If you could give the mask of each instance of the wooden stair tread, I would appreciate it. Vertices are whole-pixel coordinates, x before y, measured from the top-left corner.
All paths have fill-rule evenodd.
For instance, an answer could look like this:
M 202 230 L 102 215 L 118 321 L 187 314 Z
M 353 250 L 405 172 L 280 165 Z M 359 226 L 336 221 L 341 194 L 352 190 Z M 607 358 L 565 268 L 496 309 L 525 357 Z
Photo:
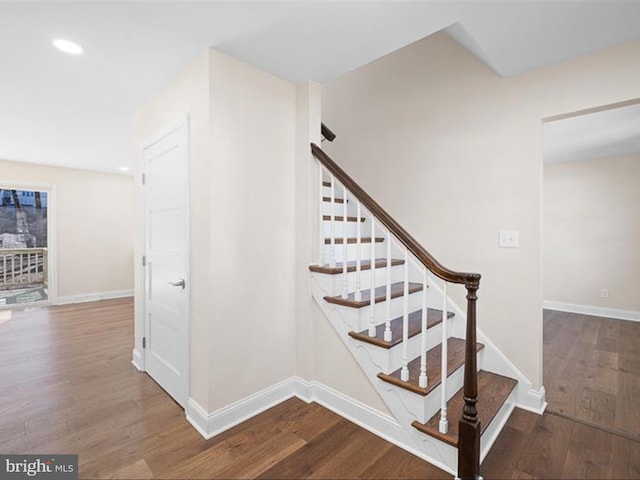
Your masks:
M 357 217 L 355 216 L 347 216 L 347 221 L 350 222 L 357 222 Z M 336 222 L 342 222 L 344 218 L 343 216 L 336 216 L 334 217 Z M 331 219 L 331 215 L 323 215 L 323 221 L 330 221 Z M 365 217 L 360 217 L 360 221 L 363 222 L 365 221 Z
M 428 384 L 426 388 L 419 387 L 420 361 L 420 356 L 416 357 L 408 363 L 409 373 L 409 381 L 401 381 L 401 368 L 389 374 L 380 373 L 376 376 L 384 381 L 421 395 L 425 396 L 434 389 L 441 383 L 441 368 L 442 344 L 438 344 L 427 352 L 427 372 Z M 451 375 L 458 369 L 463 366 L 465 357 L 465 340 L 457 338 L 449 337 L 447 343 L 448 347 L 447 376 Z M 480 351 L 485 345 L 476 342 L 476 351 Z
M 361 301 L 355 301 L 355 293 L 349 293 L 348 298 L 344 299 L 339 295 L 334 297 L 325 295 L 324 300 L 330 303 L 356 308 L 361 308 L 370 305 L 370 290 L 361 290 Z M 391 285 L 391 299 L 404 296 L 404 282 L 398 282 Z M 374 294 L 374 303 L 379 303 L 386 300 L 386 284 L 385 286 L 377 287 Z M 415 293 L 421 291 L 423 287 L 422 283 L 417 283 L 409 282 L 409 294 Z
M 392 341 L 388 342 L 384 340 L 384 336 L 385 324 L 376 326 L 376 333 L 375 337 L 370 337 L 367 329 L 360 332 L 350 332 L 349 334 L 352 338 L 366 342 L 387 349 L 402 343 L 402 338 L 403 316 L 391 320 L 390 325 L 392 336 Z M 422 324 L 422 309 L 408 314 L 408 337 L 411 338 L 420 333 Z M 427 317 L 427 329 L 434 327 L 442 322 L 442 310 L 428 308 Z M 454 314 L 448 311 L 448 318 L 452 318 Z
M 310 265 L 309 270 L 314 272 L 328 274 L 339 274 L 343 273 L 343 263 L 337 262 L 334 268 L 328 264 L 322 265 Z M 375 268 L 386 268 L 387 264 L 387 258 L 378 258 L 375 262 Z M 361 270 L 369 270 L 371 267 L 371 260 L 361 260 Z M 347 272 L 352 272 L 356 271 L 356 261 L 347 261 Z M 400 259 L 391 259 L 391 266 L 396 266 L 404 264 L 404 260 Z
M 357 237 L 349 237 L 345 240 L 347 240 L 347 244 L 357 244 Z M 371 237 L 361 237 L 361 243 L 371 243 Z M 340 237 L 334 239 L 336 245 L 344 243 L 344 238 Z M 375 242 L 380 243 L 384 241 L 384 237 L 375 237 Z M 331 243 L 331 238 L 325 238 L 325 246 Z
M 478 417 L 481 424 L 481 435 L 492 421 L 517 384 L 517 381 L 511 378 L 485 371 L 478 371 Z M 448 431 L 445 435 L 439 432 L 439 425 L 440 411 L 425 424 L 414 421 L 412 426 L 424 433 L 456 447 L 458 446 L 458 422 L 462 415 L 464 403 L 462 388 L 447 403 Z
M 342 198 L 334 198 L 334 203 L 340 203 L 340 204 L 344 203 L 344 199 Z M 326 202 L 331 203 L 331 197 L 323 197 L 323 202 Z M 348 200 L 347 201 L 348 203 Z

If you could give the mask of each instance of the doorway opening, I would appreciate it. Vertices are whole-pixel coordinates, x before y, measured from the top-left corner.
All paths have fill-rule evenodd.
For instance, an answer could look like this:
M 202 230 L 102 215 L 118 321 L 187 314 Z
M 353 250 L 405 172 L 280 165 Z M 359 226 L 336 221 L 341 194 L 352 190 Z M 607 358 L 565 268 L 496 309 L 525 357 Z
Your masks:
M 547 119 L 543 126 L 543 213 L 544 367 L 544 378 L 550 412 L 640 441 L 640 404 L 636 401 L 640 390 L 640 297 L 637 293 L 637 272 L 640 267 L 640 102 L 636 100 Z
M 0 307 L 13 308 L 48 302 L 50 297 L 49 280 L 49 210 L 50 196 L 48 191 L 39 189 L 2 187 L 0 191 Z

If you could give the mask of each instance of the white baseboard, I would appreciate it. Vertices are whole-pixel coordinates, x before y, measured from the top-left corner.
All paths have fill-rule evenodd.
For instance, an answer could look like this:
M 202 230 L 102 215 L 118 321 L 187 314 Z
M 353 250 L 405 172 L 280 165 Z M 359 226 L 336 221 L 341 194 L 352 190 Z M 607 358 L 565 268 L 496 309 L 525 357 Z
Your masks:
M 415 448 L 401 425 L 391 416 L 343 394 L 321 383 L 314 381 L 309 382 L 298 377 L 294 377 L 296 385 L 295 391 L 297 397 L 308 403 L 314 401 L 344 418 L 354 423 L 362 428 L 412 454 L 453 475 L 455 474 L 448 466 L 432 458 Z
M 205 439 L 209 439 L 238 424 L 294 396 L 308 403 L 316 402 L 328 409 L 376 435 L 446 471 L 453 474 L 447 466 L 433 459 L 414 448 L 400 424 L 392 417 L 318 382 L 305 380 L 298 377 L 292 377 L 212 413 L 207 413 L 193 398 L 189 399 L 186 411 L 186 418 Z
M 579 314 L 609 318 L 640 322 L 640 311 L 624 310 L 598 306 L 584 305 L 561 302 L 545 300 L 542 305 L 546 309 Z
M 193 398 L 189 398 L 186 410 L 187 419 L 205 439 L 209 439 L 218 434 L 270 408 L 295 395 L 295 381 L 292 377 L 242 399 L 214 412 L 207 413 Z
M 546 396 L 546 392 L 544 386 L 537 390 L 529 389 L 526 393 L 525 398 L 521 399 L 517 402 L 515 406 L 522 409 L 541 415 L 544 413 L 547 407 Z
M 137 370 L 141 371 L 145 371 L 142 360 L 142 356 L 141 352 L 137 349 L 134 348 L 132 355 L 132 361 L 131 363 L 135 366 Z
M 104 300 L 130 297 L 134 296 L 133 290 L 120 290 L 116 291 L 93 293 L 65 296 L 60 296 L 55 299 L 54 305 L 61 305 L 83 303 Z

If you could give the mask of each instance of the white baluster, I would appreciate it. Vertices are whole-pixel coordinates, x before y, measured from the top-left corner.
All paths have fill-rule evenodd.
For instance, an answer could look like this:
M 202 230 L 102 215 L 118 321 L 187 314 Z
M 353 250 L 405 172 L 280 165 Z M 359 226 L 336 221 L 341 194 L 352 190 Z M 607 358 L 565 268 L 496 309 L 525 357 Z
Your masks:
M 424 266 L 423 273 L 423 299 L 421 325 L 421 354 L 420 367 L 419 386 L 422 388 L 426 388 L 428 384 L 427 371 L 427 359 L 426 355 L 427 341 L 427 329 L 428 307 L 427 303 L 428 285 L 427 269 Z
M 441 434 L 446 434 L 448 430 L 447 407 L 447 385 L 448 363 L 448 351 L 447 318 L 447 282 L 444 282 L 443 293 L 442 327 L 442 348 L 441 371 L 441 414 L 439 424 L 439 430 Z
M 325 241 L 324 230 L 324 213 L 323 208 L 324 204 L 323 195 L 324 190 L 323 179 L 323 169 L 322 164 L 318 161 L 319 193 L 319 242 L 318 265 L 323 266 L 325 261 L 324 256 Z
M 405 246 L 404 263 L 404 285 L 403 308 L 403 344 L 402 357 L 401 380 L 404 381 L 409 381 L 408 356 L 408 306 L 409 284 L 409 265 L 408 250 Z
M 386 239 L 387 247 L 386 251 L 387 261 L 386 268 L 387 266 L 386 287 L 386 320 L 384 334 L 384 341 L 388 342 L 392 342 L 392 332 L 390 327 L 391 323 L 391 234 L 388 229 Z
M 371 220 L 371 253 L 370 257 L 371 262 L 370 275 L 370 318 L 368 332 L 369 337 L 376 337 L 375 314 L 375 284 L 376 286 L 375 277 L 375 218 L 371 212 L 370 216 Z
M 347 300 L 348 296 L 348 276 L 347 274 L 348 270 L 347 266 L 348 254 L 347 217 L 347 191 L 346 187 L 343 187 L 343 289 L 342 298 Z
M 362 216 L 361 208 L 361 204 L 359 200 L 357 200 L 357 224 L 356 231 L 357 229 L 356 238 L 356 288 L 354 297 L 356 301 L 361 301 L 362 297 L 361 290 L 361 214 Z
M 331 192 L 330 205 L 331 212 L 330 213 L 331 217 L 330 224 L 330 265 L 333 269 L 336 265 L 335 254 L 335 179 L 332 173 L 330 179 L 330 188 Z

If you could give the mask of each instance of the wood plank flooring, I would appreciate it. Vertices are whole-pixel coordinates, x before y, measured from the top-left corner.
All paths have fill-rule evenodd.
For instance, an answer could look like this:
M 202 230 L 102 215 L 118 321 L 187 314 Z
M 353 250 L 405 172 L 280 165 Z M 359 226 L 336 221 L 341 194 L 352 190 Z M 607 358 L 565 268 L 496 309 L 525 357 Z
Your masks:
M 640 323 L 546 310 L 544 314 L 544 380 L 549 408 L 566 416 L 628 434 L 640 440 Z
M 481 472 L 485 479 L 640 479 L 640 443 L 570 420 L 549 414 L 537 415 L 516 408 L 481 467 Z
M 445 473 L 316 404 L 290 399 L 208 441 L 204 440 L 185 420 L 183 411 L 146 374 L 136 371 L 130 363 L 133 332 L 133 303 L 127 299 L 14 312 L 0 324 L 0 453 L 79 453 L 81 478 L 165 478 L 320 478 L 407 479 L 452 478 Z M 640 478 L 640 450 L 639 443 L 561 418 L 516 410 L 482 466 L 484 478 Z

